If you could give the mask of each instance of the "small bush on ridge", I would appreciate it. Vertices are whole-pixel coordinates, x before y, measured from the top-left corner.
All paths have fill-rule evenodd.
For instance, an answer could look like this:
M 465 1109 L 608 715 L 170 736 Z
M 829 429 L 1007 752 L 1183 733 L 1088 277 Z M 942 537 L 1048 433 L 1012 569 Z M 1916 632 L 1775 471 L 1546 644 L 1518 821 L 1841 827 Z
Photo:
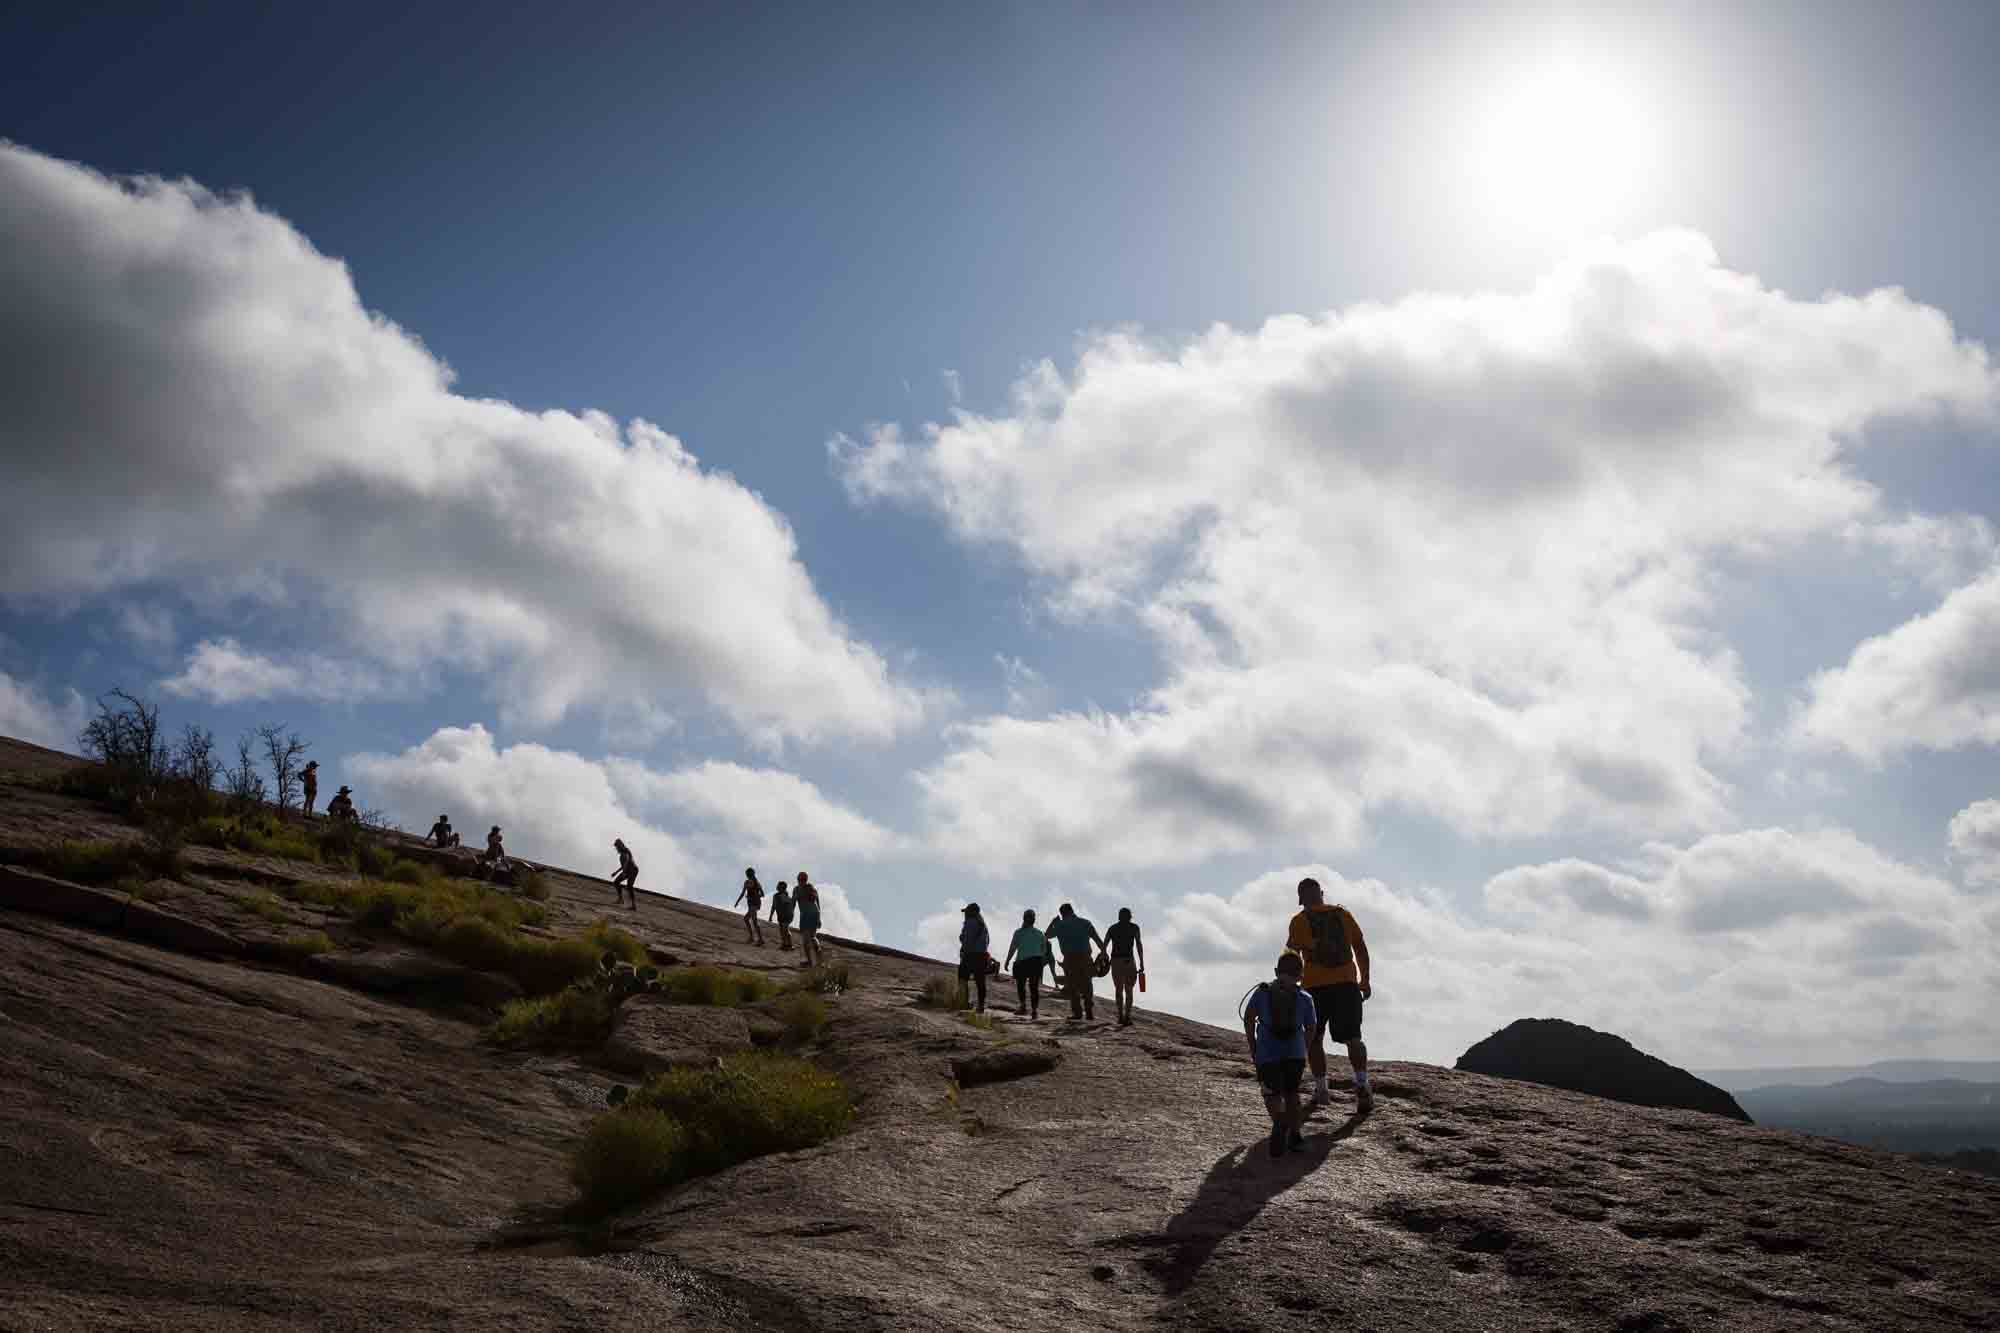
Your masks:
M 816 994 L 805 992 L 793 992 L 779 1001 L 774 1010 L 775 1015 L 784 1026 L 786 1042 L 795 1045 L 803 1044 L 817 1037 L 829 1021 L 828 1007 Z
M 966 987 L 951 976 L 935 976 L 927 980 L 918 998 L 918 1002 L 922 1007 L 953 1011 L 970 1008 Z
M 599 1213 L 620 1207 L 680 1181 L 715 1172 L 756 1156 L 814 1146 L 846 1130 L 852 1124 L 853 1102 L 842 1080 L 798 1058 L 761 1052 L 724 1056 L 715 1067 L 672 1070 L 655 1077 L 618 1108 L 593 1122 L 582 1144 L 572 1153 L 572 1177 L 582 1193 L 578 1211 Z
M 278 945 L 286 957 L 296 963 L 313 956 L 332 951 L 335 946 L 330 937 L 323 930 L 289 936 Z
M 509 1001 L 498 1019 L 487 1032 L 490 1039 L 501 1045 L 594 1045 L 604 1040 L 612 1029 L 616 1007 L 614 998 L 602 991 L 582 985 L 572 985 L 553 995 Z
M 850 970 L 847 962 L 822 963 L 803 971 L 784 988 L 790 991 L 838 995 L 844 993 L 850 986 Z
M 721 1006 L 735 1006 L 753 1002 L 768 997 L 774 989 L 773 983 L 762 974 L 710 966 L 673 968 L 660 975 L 661 991 L 673 1002 L 685 1004 Z

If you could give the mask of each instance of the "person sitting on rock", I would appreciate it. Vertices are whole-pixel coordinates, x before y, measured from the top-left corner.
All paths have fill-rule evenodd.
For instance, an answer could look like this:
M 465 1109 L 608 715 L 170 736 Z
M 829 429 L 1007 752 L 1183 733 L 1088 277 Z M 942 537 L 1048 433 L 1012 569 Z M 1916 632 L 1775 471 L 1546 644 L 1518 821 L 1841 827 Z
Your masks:
M 745 916 L 747 942 L 760 946 L 765 944 L 759 919 L 764 891 L 753 868 L 746 868 L 744 883 L 736 901 L 736 905 L 747 904 Z
M 780 951 L 789 951 L 793 949 L 790 926 L 794 913 L 794 904 L 786 881 L 780 880 L 773 893 L 770 918 L 777 923 L 781 940 Z
M 358 814 L 351 798 L 351 789 L 343 785 L 328 803 L 326 811 L 327 818 L 347 822 L 358 822 Z
M 628 897 L 631 910 L 637 909 L 636 880 L 639 868 L 629 848 L 619 839 L 614 839 L 614 846 L 618 854 L 619 866 L 611 881 L 620 904 L 626 904 Z
M 1247 998 L 1243 1012 L 1244 1030 L 1272 1124 L 1269 1151 L 1274 1159 L 1289 1151 L 1302 1151 L 1300 1085 L 1307 1055 L 1307 1035 L 1318 1023 L 1312 995 L 1299 985 L 1304 965 L 1298 955 L 1287 950 L 1277 961 L 1272 982 L 1260 983 Z
M 303 790 L 303 814 L 308 818 L 312 818 L 313 808 L 317 800 L 317 761 L 308 761 L 301 772 L 301 778 Z
M 501 826 L 496 825 L 491 828 L 487 837 L 485 852 L 480 860 L 496 867 L 505 867 L 506 859 Z
M 1094 1019 L 1093 962 L 1091 951 L 1093 944 L 1102 950 L 1104 942 L 1092 922 L 1076 914 L 1071 904 L 1063 903 L 1046 934 L 1056 941 L 1062 952 L 1062 980 L 1069 1000 L 1072 1020 Z
M 447 815 L 441 813 L 429 834 L 431 844 L 438 848 L 447 848 L 453 845 L 454 835 Z
M 1038 1019 L 1041 975 L 1047 960 L 1047 945 L 1045 935 L 1035 927 L 1036 913 L 1031 909 L 1023 912 L 1023 924 L 1013 934 L 1004 965 L 1010 969 L 1017 988 L 1017 1013 L 1025 1013 L 1033 1020 Z
M 799 871 L 797 877 L 794 894 L 798 908 L 802 958 L 801 968 L 808 969 L 823 961 L 823 953 L 817 939 L 821 923 L 820 901 L 817 888 L 809 880 L 807 872 Z
M 987 963 L 990 951 L 990 932 L 982 917 L 977 903 L 971 903 L 962 909 L 963 919 L 960 938 L 960 958 L 958 968 L 958 980 L 962 988 L 976 989 L 977 1000 L 975 1012 L 985 1013 L 987 997 Z

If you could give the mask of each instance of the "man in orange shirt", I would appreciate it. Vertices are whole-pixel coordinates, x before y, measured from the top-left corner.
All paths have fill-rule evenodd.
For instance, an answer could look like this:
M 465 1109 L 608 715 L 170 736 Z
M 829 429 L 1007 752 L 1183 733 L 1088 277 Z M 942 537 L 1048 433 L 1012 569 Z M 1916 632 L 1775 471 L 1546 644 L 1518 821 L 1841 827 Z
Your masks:
M 1311 1105 L 1324 1105 L 1329 1101 L 1325 1041 L 1328 1034 L 1345 1045 L 1353 1071 L 1357 1111 L 1364 1114 L 1372 1110 L 1373 1099 L 1368 1080 L 1367 1051 L 1361 1035 L 1363 1001 L 1372 994 L 1369 954 L 1359 925 L 1343 905 L 1324 903 L 1322 888 L 1315 878 L 1304 878 L 1296 886 L 1301 910 L 1291 921 L 1286 945 L 1304 958 L 1303 986 L 1312 995 L 1317 1021 L 1306 1055 L 1315 1081 Z

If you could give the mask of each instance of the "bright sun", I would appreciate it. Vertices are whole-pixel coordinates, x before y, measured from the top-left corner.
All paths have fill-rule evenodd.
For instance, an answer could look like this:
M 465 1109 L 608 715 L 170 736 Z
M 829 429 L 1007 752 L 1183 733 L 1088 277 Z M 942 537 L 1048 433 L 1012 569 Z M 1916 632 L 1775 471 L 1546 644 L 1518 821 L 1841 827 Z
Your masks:
M 1612 71 L 1574 59 L 1519 71 L 1467 111 L 1476 118 L 1470 133 L 1471 173 L 1484 211 L 1515 225 L 1564 234 L 1584 233 L 1610 223 L 1631 203 L 1653 166 L 1653 129 L 1634 90 L 1621 84 Z

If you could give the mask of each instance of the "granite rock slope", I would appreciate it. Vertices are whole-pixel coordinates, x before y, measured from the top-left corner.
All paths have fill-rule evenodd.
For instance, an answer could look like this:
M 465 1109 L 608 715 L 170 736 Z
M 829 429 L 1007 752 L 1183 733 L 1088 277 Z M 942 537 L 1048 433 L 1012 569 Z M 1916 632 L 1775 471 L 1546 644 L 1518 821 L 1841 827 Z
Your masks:
M 622 1078 L 590 1051 L 522 1054 L 492 1048 L 468 1011 L 260 959 L 185 953 L 36 911 L 0 910 L 0 1327 L 12 1329 L 601 1328 L 865 1330 L 1259 1328 L 1685 1330 L 2000 1328 L 2000 1183 L 1696 1111 L 1641 1108 L 1528 1083 L 1387 1060 L 1377 1064 L 1377 1111 L 1356 1119 L 1345 1095 L 1310 1123 L 1307 1152 L 1273 1162 L 1240 1035 L 1142 1010 L 1134 1026 L 1025 1020 L 1001 1005 L 989 1032 L 915 1002 L 945 964 L 835 940 L 853 981 L 807 1056 L 846 1075 L 860 1099 L 856 1129 L 820 1147 L 756 1159 L 586 1227 L 564 1221 L 565 1153 Z M 702 962 L 788 973 L 797 955 L 747 946 L 727 911 L 644 895 L 641 911 L 618 915 L 668 965 Z M 261 918 L 234 905 L 259 883 L 218 874 L 159 889 L 165 909 L 246 937 Z M 99 817 L 0 783 L 0 845 L 22 846 L 49 817 L 68 828 Z M 604 881 L 551 873 L 555 924 L 583 924 L 612 911 Z M 724 1023 L 698 1034 L 709 1049 L 736 1039 Z

